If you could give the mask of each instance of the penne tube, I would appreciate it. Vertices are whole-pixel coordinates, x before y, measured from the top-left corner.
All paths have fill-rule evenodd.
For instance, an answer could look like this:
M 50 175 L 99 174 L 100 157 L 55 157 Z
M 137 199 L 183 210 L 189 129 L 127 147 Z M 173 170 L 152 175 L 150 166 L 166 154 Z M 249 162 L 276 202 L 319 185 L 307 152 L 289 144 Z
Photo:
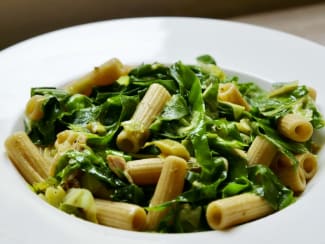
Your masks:
M 292 167 L 283 168 L 275 173 L 283 184 L 291 189 L 296 194 L 298 194 L 304 191 L 306 186 L 306 178 L 303 170 L 301 167 L 297 167 L 291 166 Z
M 284 155 L 285 154 L 278 153 L 274 159 L 270 166 L 271 169 L 276 172 L 282 169 L 283 168 L 292 167 L 294 164 L 289 158 Z
M 282 154 L 281 154 L 277 156 L 277 157 L 274 161 L 270 167 L 278 177 L 283 184 L 291 189 L 297 194 L 301 193 L 305 189 L 306 185 L 306 180 L 305 173 L 303 169 L 300 165 L 297 168 L 289 158 Z
M 118 202 L 111 201 L 99 199 L 95 199 L 96 211 L 96 216 L 99 224 L 122 229 L 129 230 L 139 231 L 144 229 L 146 222 L 146 214 L 145 210 L 141 207 L 137 205 L 128 203 Z
M 150 86 L 145 95 L 137 107 L 135 112 L 130 120 L 123 123 L 124 128 L 118 136 L 116 141 L 118 148 L 122 150 L 122 151 L 136 153 L 144 144 L 149 135 L 149 128 L 152 123 L 156 117 L 160 114 L 168 100 L 169 100 L 171 96 L 169 93 L 162 85 L 154 83 Z
M 157 184 L 152 198 L 150 202 L 150 207 L 159 205 L 165 202 L 170 201 L 180 194 L 182 192 L 184 184 L 184 179 L 186 174 L 187 168 L 187 164 L 185 160 L 179 157 L 173 156 L 168 156 L 165 160 L 160 177 Z M 147 230 L 155 230 L 158 226 L 160 222 L 167 212 L 169 208 L 167 207 L 162 210 L 153 210 L 148 212 L 147 219 Z
M 126 169 L 126 162 L 124 158 L 120 156 L 112 155 L 107 155 L 106 159 L 109 167 L 118 177 L 122 178 L 124 173 Z
M 17 169 L 18 169 L 28 183 L 32 184 L 33 183 L 39 182 L 48 177 L 50 165 L 43 157 L 40 152 L 38 148 L 33 143 L 25 132 L 17 132 L 12 135 L 5 140 L 5 145 L 8 155 Z
M 164 164 L 164 159 L 160 158 L 146 158 L 148 159 L 143 159 L 131 161 L 128 161 L 126 165 L 126 172 L 131 178 L 133 183 L 137 184 L 138 185 L 148 185 L 157 184 L 159 178 Z
M 296 155 L 296 157 L 299 163 L 299 165 L 302 169 L 304 173 L 306 180 L 309 180 L 316 174 L 318 166 L 317 164 L 317 160 L 315 155 L 311 153 L 304 153 L 302 154 Z
M 263 217 L 270 214 L 274 211 L 268 202 L 261 197 L 253 193 L 242 193 L 244 194 L 237 195 L 230 197 L 213 201 L 208 204 L 206 212 L 206 218 L 209 225 L 212 229 L 225 229 L 233 226 L 239 224 L 243 223 Z
M 308 141 L 311 137 L 313 133 L 313 127 L 311 123 L 306 119 L 300 115 L 296 114 L 287 114 L 278 120 L 278 123 L 277 128 L 280 134 L 294 141 L 299 142 L 304 142 Z
M 219 83 L 218 99 L 222 101 L 230 102 L 245 107 L 246 110 L 250 110 L 250 106 L 241 94 L 235 84 L 229 83 L 221 83 L 220 85 Z
M 93 87 L 97 86 L 101 86 L 110 85 L 116 81 L 120 76 L 125 75 L 129 72 L 129 67 L 125 66 L 117 59 L 113 58 L 98 67 L 96 67 L 89 73 L 85 75 L 78 79 L 71 82 L 64 87 L 65 90 L 72 94 L 80 93 L 88 96 L 91 94 Z
M 43 103 L 45 99 L 45 97 L 41 95 L 33 95 L 29 100 L 26 105 L 25 112 L 26 117 L 33 121 L 37 121 L 42 119 L 44 115 L 43 108 Z
M 277 149 L 273 144 L 263 137 L 261 136 L 256 136 L 256 137 L 251 145 L 248 150 L 247 155 L 247 159 L 249 164 L 251 165 L 258 164 L 262 164 L 266 166 L 269 166 L 273 160 L 277 153 Z

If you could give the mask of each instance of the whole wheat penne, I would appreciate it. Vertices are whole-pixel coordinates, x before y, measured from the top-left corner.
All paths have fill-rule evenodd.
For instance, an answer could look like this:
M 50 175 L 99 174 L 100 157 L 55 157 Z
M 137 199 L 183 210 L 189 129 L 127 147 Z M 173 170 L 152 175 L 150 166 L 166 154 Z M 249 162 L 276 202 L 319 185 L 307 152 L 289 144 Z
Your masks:
M 72 81 L 63 88 L 72 94 L 80 93 L 86 95 L 90 95 L 94 86 L 102 86 L 109 85 L 115 82 L 120 76 L 125 75 L 129 72 L 129 67 L 125 66 L 117 59 L 113 58 L 98 67 L 96 67 L 89 73 L 76 80 Z
M 135 153 L 143 146 L 146 140 L 149 135 L 149 128 L 156 116 L 160 114 L 168 100 L 169 100 L 171 96 L 167 90 L 160 84 L 155 83 L 150 86 L 145 95 L 137 107 L 135 112 L 130 120 L 123 123 L 124 128 L 117 138 L 116 143 L 118 147 L 122 150 L 126 152 L 131 152 Z
M 219 100 L 229 102 L 243 106 L 244 106 L 246 110 L 250 110 L 250 106 L 241 94 L 235 84 L 229 83 L 222 83 L 220 84 L 219 85 L 218 98 Z
M 183 189 L 184 184 L 184 180 L 187 169 L 187 164 L 185 160 L 179 157 L 173 156 L 168 156 L 165 160 L 162 170 L 152 198 L 149 206 L 155 206 L 173 199 L 181 193 Z M 168 208 L 163 209 L 165 210 L 157 211 L 158 210 L 149 211 L 147 217 L 147 229 L 152 230 L 156 229 L 162 219 L 167 212 Z
M 276 159 L 272 163 L 271 168 L 278 177 L 283 184 L 291 189 L 297 194 L 301 193 L 305 189 L 306 185 L 306 179 L 304 171 L 300 166 L 299 164 L 297 168 L 292 161 L 289 158 L 282 154 L 281 154 L 276 157 Z
M 33 143 L 25 132 L 16 132 L 7 138 L 5 142 L 6 149 L 9 156 L 12 161 L 16 167 L 21 173 L 26 180 L 30 183 L 35 183 L 47 178 L 49 173 L 49 169 L 50 165 L 43 157 L 38 149 Z
M 122 177 L 123 177 L 124 173 L 126 169 L 126 162 L 124 158 L 120 156 L 114 155 L 107 155 L 106 159 L 109 167 L 117 176 Z
M 256 137 L 253 142 L 250 146 L 247 153 L 247 159 L 249 164 L 251 165 L 258 164 L 262 164 L 266 166 L 269 166 L 276 155 L 277 153 L 277 149 L 273 144 L 263 137 L 261 136 L 256 136 Z
M 146 213 L 144 209 L 138 205 L 120 202 L 116 202 L 105 200 L 99 199 L 95 199 L 96 209 L 96 216 L 99 224 L 122 229 L 139 231 L 144 229 L 146 222 Z
M 306 186 L 306 178 L 303 169 L 300 167 L 296 167 L 292 166 L 292 167 L 283 168 L 280 170 L 276 172 L 276 173 L 280 180 L 283 184 L 291 189 L 297 194 L 298 194 L 304 191 Z
M 155 184 L 158 182 L 164 163 L 164 159 L 160 158 L 146 158 L 148 159 L 143 159 L 131 161 L 128 161 L 126 165 L 126 172 L 132 179 L 133 183 L 137 184 L 138 185 L 150 185 Z
M 213 201 L 214 202 L 209 203 L 206 212 L 206 218 L 209 225 L 212 229 L 225 229 L 233 226 L 239 224 L 244 223 L 268 215 L 273 212 L 273 209 L 268 202 L 261 197 L 253 193 L 242 193 L 244 194 L 237 195 L 230 197 Z
M 296 156 L 296 157 L 299 163 L 299 165 L 303 170 L 306 180 L 309 180 L 316 174 L 318 166 L 317 164 L 317 160 L 315 155 L 311 153 L 305 153 L 297 155 Z
M 284 136 L 294 141 L 299 142 L 304 142 L 310 139 L 313 133 L 313 127 L 311 123 L 306 119 L 300 115 L 296 114 L 287 114 L 278 120 L 278 123 L 277 128 L 279 132 L 280 133 Z
M 37 121 L 43 118 L 44 115 L 43 108 L 42 108 L 45 97 L 41 95 L 33 95 L 29 100 L 26 105 L 25 112 L 26 117 L 30 119 L 30 120 Z

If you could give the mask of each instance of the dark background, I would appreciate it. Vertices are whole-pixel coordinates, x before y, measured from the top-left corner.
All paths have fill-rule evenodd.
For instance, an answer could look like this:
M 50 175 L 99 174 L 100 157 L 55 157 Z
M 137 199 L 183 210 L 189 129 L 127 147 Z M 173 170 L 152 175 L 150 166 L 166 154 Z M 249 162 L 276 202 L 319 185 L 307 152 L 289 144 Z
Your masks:
M 18 42 L 37 35 L 65 27 L 96 21 L 132 17 L 155 16 L 181 16 L 204 17 L 224 19 L 232 17 L 282 9 L 320 2 L 324 2 L 324 0 L 229 0 L 225 1 L 217 0 L 114 0 L 12 0 L 0 0 L 0 50 Z

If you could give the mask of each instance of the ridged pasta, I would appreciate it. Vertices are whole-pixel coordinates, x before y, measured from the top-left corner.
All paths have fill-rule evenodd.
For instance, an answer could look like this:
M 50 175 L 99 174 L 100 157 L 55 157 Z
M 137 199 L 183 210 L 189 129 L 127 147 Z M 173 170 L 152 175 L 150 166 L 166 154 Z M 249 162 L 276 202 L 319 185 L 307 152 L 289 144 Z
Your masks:
M 304 191 L 306 186 L 306 179 L 304 171 L 300 166 L 299 164 L 297 168 L 290 159 L 284 155 L 281 154 L 277 156 L 277 157 L 272 164 L 271 167 L 274 172 L 278 177 L 283 184 L 291 189 L 297 194 L 298 194 Z
M 63 88 L 72 94 L 80 93 L 86 95 L 90 95 L 94 86 L 102 86 L 109 85 L 115 82 L 120 76 L 125 75 L 129 72 L 129 67 L 125 66 L 117 59 L 113 58 L 98 67 L 96 67 L 89 73 L 76 80 L 73 81 Z
M 173 156 L 168 156 L 165 160 L 162 171 L 157 184 L 152 198 L 149 206 L 155 206 L 173 199 L 181 193 L 183 189 L 184 184 L 184 180 L 187 169 L 187 164 L 185 160 L 179 157 Z M 161 220 L 167 212 L 168 208 L 159 211 L 155 210 L 149 211 L 147 217 L 147 230 L 155 230 Z
M 9 157 L 27 182 L 31 184 L 42 181 L 48 177 L 50 165 L 41 154 L 37 147 L 33 143 L 25 132 L 17 132 L 12 135 L 6 139 L 5 144 L 6 149 Z
M 284 136 L 294 141 L 299 142 L 304 142 L 308 141 L 311 137 L 313 133 L 313 127 L 311 123 L 306 119 L 300 115 L 296 114 L 288 114 L 279 119 L 277 127 L 278 131 Z
M 224 229 L 262 217 L 268 215 L 274 211 L 268 202 L 261 197 L 253 193 L 242 193 L 244 194 L 237 195 L 230 197 L 213 201 L 209 203 L 206 212 L 206 218 L 209 225 L 212 229 Z
M 150 86 L 145 95 L 137 107 L 135 112 L 130 120 L 123 123 L 124 128 L 117 138 L 116 143 L 117 145 L 122 151 L 136 153 L 144 144 L 149 135 L 149 127 L 158 114 L 159 115 L 167 102 L 171 96 L 167 90 L 160 84 L 155 83 Z
M 131 178 L 133 183 L 137 184 L 138 185 L 150 185 L 155 184 L 157 183 L 161 173 L 164 163 L 164 159 L 160 158 L 146 158 L 148 159 L 143 159 L 131 161 L 127 162 L 126 167 L 126 172 Z
M 108 201 L 109 200 L 95 199 L 96 209 L 96 214 L 99 225 L 100 224 L 112 227 L 128 230 L 132 230 L 139 231 L 144 229 L 146 224 L 146 214 L 145 210 L 141 207 L 137 205 L 128 203 Z
M 31 97 L 27 103 L 25 109 L 25 113 L 26 117 L 30 119 L 30 120 L 37 121 L 42 119 L 44 115 L 43 108 L 43 103 L 45 99 L 45 97 L 41 95 L 35 95 Z
M 318 168 L 317 160 L 315 155 L 311 153 L 305 153 L 297 155 L 296 156 L 296 157 L 299 163 L 299 165 L 302 169 L 304 173 L 306 180 L 310 180 L 316 173 Z
M 263 137 L 261 136 L 256 136 L 256 137 L 249 148 L 247 154 L 247 159 L 249 164 L 251 165 L 258 164 L 262 164 L 266 166 L 269 166 L 273 160 L 277 153 L 277 149 L 273 144 Z
M 221 83 L 220 85 L 219 83 L 218 99 L 222 101 L 230 102 L 239 105 L 244 106 L 246 110 L 250 110 L 250 106 L 241 94 L 235 84 L 229 83 Z

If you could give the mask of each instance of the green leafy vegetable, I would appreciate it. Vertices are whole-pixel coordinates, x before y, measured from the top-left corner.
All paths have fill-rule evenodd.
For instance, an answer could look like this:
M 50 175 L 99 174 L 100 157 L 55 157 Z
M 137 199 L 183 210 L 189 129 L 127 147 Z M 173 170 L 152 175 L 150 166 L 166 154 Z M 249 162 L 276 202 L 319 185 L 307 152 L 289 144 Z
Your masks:
M 311 151 L 313 142 L 298 143 L 285 138 L 277 131 L 277 120 L 288 113 L 298 113 L 310 121 L 315 130 L 323 127 L 325 123 L 313 100 L 309 97 L 307 88 L 295 82 L 276 84 L 272 91 L 266 91 L 254 82 L 241 83 L 239 77 L 227 77 L 214 58 L 209 55 L 198 56 L 196 65 L 187 65 L 179 61 L 169 65 L 157 63 L 139 65 L 131 70 L 128 75 L 120 77 L 115 83 L 109 86 L 95 87 L 91 95 L 69 94 L 64 90 L 56 88 L 32 88 L 31 95 L 44 95 L 42 107 L 44 115 L 39 121 L 25 120 L 26 131 L 34 143 L 56 153 L 55 170 L 52 180 L 33 185 L 34 191 L 43 195 L 61 187 L 68 191 L 77 187 L 89 190 L 93 196 L 111 200 L 138 204 L 150 211 L 169 210 L 156 231 L 163 232 L 191 232 L 209 229 L 204 216 L 206 208 L 211 201 L 247 192 L 252 192 L 266 199 L 275 210 L 281 210 L 295 201 L 294 192 L 283 185 L 270 168 L 262 165 L 249 165 L 245 154 L 257 135 L 262 136 L 277 148 L 278 152 L 284 154 L 298 167 L 298 162 L 295 155 Z M 149 207 L 149 203 L 154 191 L 154 186 L 140 186 L 133 184 L 127 174 L 116 175 L 109 167 L 105 157 L 111 155 L 121 157 L 126 161 L 159 155 L 159 149 L 150 141 L 172 139 L 185 146 L 191 157 L 185 179 L 185 186 L 183 192 L 173 200 L 154 207 Z M 155 118 L 151 126 L 147 145 L 136 154 L 129 154 L 118 149 L 114 141 L 122 128 L 122 123 L 130 119 L 149 86 L 154 83 L 159 83 L 167 89 L 172 96 L 160 115 Z M 83 209 L 84 203 L 82 195 L 68 193 L 64 200 L 51 199 L 52 203 L 65 211 L 86 218 L 94 219 L 93 215 L 88 215 Z M 87 144 L 80 148 L 71 146 L 63 152 L 59 151 L 55 143 L 57 134 L 65 129 L 84 134 Z M 240 105 L 218 99 L 219 84 L 228 82 L 235 84 L 243 97 L 250 105 L 249 111 Z

